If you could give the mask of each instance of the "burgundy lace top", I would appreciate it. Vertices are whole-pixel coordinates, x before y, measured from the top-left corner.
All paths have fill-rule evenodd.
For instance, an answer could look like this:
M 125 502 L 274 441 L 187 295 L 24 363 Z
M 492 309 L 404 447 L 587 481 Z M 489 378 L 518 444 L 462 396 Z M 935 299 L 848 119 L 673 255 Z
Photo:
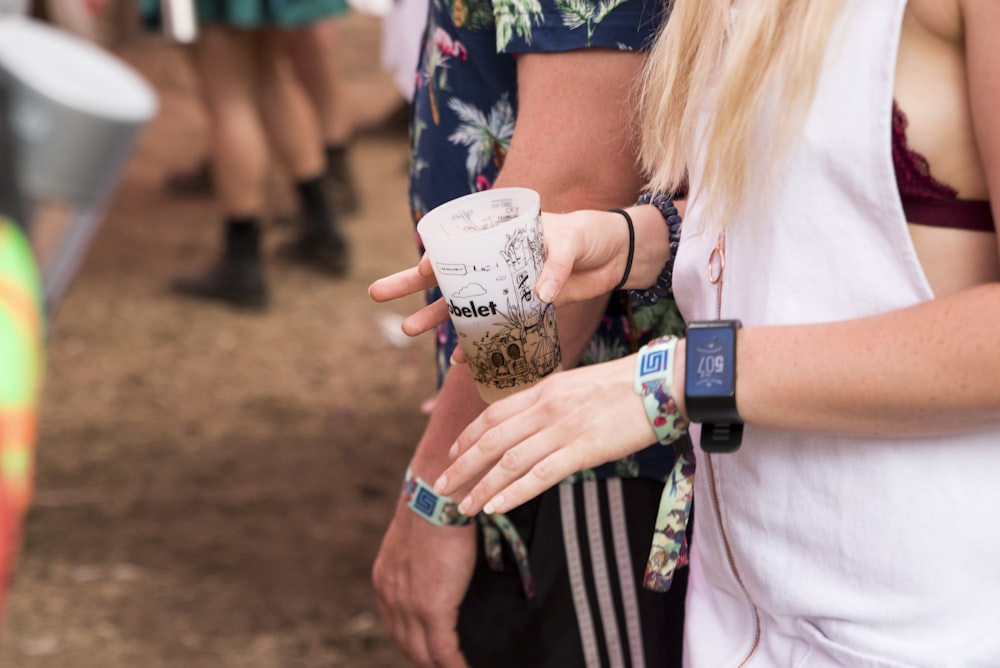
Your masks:
M 898 187 L 907 221 L 922 225 L 991 232 L 996 230 L 989 201 L 959 199 L 955 190 L 946 184 L 939 182 L 931 175 L 927 160 L 920 154 L 908 149 L 906 135 L 907 120 L 894 100 L 893 105 L 892 141 L 892 153 Z

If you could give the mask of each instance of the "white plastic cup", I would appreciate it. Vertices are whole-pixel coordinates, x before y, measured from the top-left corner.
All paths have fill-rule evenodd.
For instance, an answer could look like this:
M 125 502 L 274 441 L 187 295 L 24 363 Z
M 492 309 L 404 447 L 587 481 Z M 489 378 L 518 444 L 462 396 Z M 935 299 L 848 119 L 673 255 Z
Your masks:
M 535 284 L 546 255 L 540 220 L 540 198 L 537 192 L 526 188 L 498 188 L 464 196 L 446 203 L 425 214 L 418 223 L 417 228 L 429 258 L 462 347 L 467 357 L 480 395 L 486 402 L 493 402 L 531 385 L 560 367 L 561 355 L 554 306 L 543 302 L 535 295 Z

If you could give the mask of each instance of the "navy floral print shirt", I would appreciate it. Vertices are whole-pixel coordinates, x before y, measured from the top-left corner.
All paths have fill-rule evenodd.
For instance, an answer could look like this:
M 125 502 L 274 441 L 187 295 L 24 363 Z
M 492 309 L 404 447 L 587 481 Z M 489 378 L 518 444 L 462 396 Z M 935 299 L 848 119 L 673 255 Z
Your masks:
M 434 207 L 463 195 L 492 187 L 508 150 L 517 116 L 517 54 L 568 51 L 595 47 L 634 51 L 648 47 L 665 15 L 664 3 L 646 0 L 431 0 L 423 49 L 416 78 L 411 137 L 410 203 L 414 222 Z M 580 364 L 589 364 L 618 358 L 635 351 L 645 340 L 670 333 L 683 334 L 683 323 L 672 300 L 662 300 L 648 307 L 630 303 L 625 293 L 615 295 Z M 673 449 L 655 445 L 625 459 L 576 474 L 572 479 L 594 479 L 614 476 L 665 479 L 676 461 Z M 449 321 L 436 329 L 439 381 L 443 379 L 457 338 Z M 428 293 L 428 301 L 438 298 L 437 290 Z

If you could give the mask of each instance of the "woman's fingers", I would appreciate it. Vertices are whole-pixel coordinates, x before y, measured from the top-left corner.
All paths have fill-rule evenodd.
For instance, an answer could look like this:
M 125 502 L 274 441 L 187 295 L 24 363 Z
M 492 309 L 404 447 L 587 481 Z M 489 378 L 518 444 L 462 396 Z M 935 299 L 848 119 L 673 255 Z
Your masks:
M 587 300 L 610 292 L 620 279 L 625 261 L 625 250 L 628 236 L 620 222 L 620 215 L 603 211 L 584 210 L 566 214 L 544 214 L 542 219 L 548 255 L 536 285 L 536 294 L 544 301 L 561 305 Z
M 572 235 L 566 234 L 566 216 L 561 214 L 546 214 L 542 214 L 543 233 L 546 243 L 547 256 L 535 287 L 536 294 L 544 303 L 553 303 L 572 274 L 577 255 L 575 239 Z
M 526 412 L 537 402 L 540 395 L 541 387 L 547 379 L 535 385 L 515 393 L 496 402 L 487 407 L 459 436 L 455 444 L 454 459 L 474 446 L 482 439 L 485 433 L 501 425 L 512 418 L 517 417 L 516 422 L 520 425 L 526 427 L 528 423 Z M 494 447 L 492 444 L 485 447 Z
M 385 302 L 404 297 L 435 287 L 437 284 L 429 263 L 425 256 L 418 265 L 377 280 L 369 286 L 369 295 L 375 302 Z M 429 330 L 448 319 L 447 306 L 441 298 L 431 304 L 423 307 L 403 320 L 401 328 L 404 333 L 410 336 L 416 336 Z
M 537 386 L 514 394 L 487 407 L 459 436 L 449 453 L 452 463 L 448 470 L 434 483 L 435 491 L 452 496 L 457 490 L 465 488 L 500 457 L 509 446 L 533 433 L 536 429 L 525 414 L 537 395 Z
M 556 246 L 549 249 L 548 256 L 539 275 L 535 288 L 536 294 L 540 300 L 546 303 L 554 303 L 572 273 L 574 260 L 573 250 L 565 246 Z
M 467 427 L 458 438 L 450 454 L 454 460 L 435 485 L 438 491 L 461 499 L 459 511 L 470 515 L 484 508 L 489 512 L 502 512 L 531 498 L 577 471 L 619 458 L 655 442 L 655 436 L 645 414 L 642 398 L 633 391 L 634 356 L 553 374 L 533 387 L 492 405 Z
M 491 501 L 493 507 L 488 507 L 486 512 L 499 512 L 525 501 L 555 484 L 576 470 L 580 452 L 560 451 L 566 444 L 566 431 L 552 415 L 551 406 L 540 400 L 542 393 L 538 385 L 492 405 L 460 435 L 452 453 L 456 459 L 434 486 L 439 492 L 462 498 L 459 510 L 465 514 L 475 514 Z M 481 479 L 469 491 L 469 485 L 482 475 Z
M 450 360 L 450 364 L 468 364 L 468 359 L 463 348 L 458 344 L 453 350 Z
M 432 272 L 428 274 L 424 272 L 424 265 L 429 270 L 431 266 L 422 259 L 420 264 L 377 280 L 369 286 L 369 295 L 375 302 L 385 302 L 422 291 L 437 285 Z
M 557 429 L 544 429 L 507 451 L 463 499 L 459 506 L 465 508 L 462 512 L 473 514 L 481 510 L 490 513 L 503 513 L 514 507 L 518 506 L 556 485 L 579 468 L 577 455 L 573 451 L 561 448 L 562 438 Z
M 402 331 L 409 336 L 415 336 L 432 329 L 439 324 L 447 320 L 449 316 L 446 304 L 442 298 L 439 299 L 408 316 L 403 321 L 401 327 Z

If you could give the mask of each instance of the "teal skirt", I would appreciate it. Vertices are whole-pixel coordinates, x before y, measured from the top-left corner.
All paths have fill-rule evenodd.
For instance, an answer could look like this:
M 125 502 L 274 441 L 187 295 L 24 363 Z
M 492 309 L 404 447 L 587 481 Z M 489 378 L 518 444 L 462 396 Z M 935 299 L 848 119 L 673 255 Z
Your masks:
M 327 17 L 345 14 L 348 8 L 346 0 L 195 0 L 199 21 L 206 23 L 216 23 L 241 28 L 281 27 L 286 28 L 306 26 Z
M 294 28 L 307 26 L 327 17 L 343 15 L 349 10 L 346 0 L 195 0 L 199 23 L 216 24 L 245 29 L 273 27 L 280 28 Z M 160 28 L 160 0 L 140 0 L 139 6 L 143 24 L 147 29 L 154 30 Z

